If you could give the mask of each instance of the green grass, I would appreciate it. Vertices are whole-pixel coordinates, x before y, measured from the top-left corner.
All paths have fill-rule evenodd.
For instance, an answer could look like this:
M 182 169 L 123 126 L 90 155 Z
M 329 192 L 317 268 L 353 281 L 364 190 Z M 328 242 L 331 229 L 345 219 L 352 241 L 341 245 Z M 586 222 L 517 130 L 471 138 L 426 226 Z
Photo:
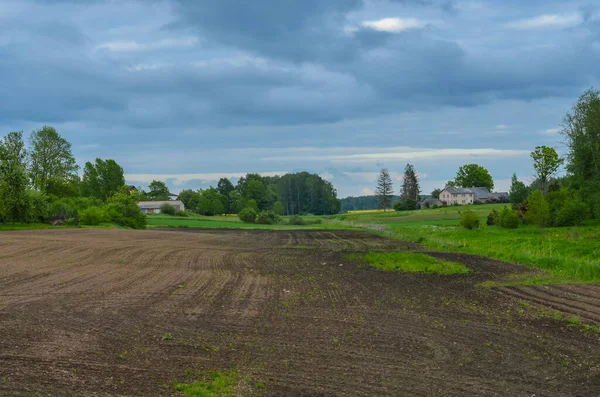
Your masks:
M 30 224 L 24 223 L 25 224 L 15 223 L 14 224 L 10 223 L 4 224 L 0 223 L 0 231 L 5 231 L 28 230 L 38 230 L 43 229 L 64 228 L 68 226 L 53 226 L 49 224 L 37 223 L 28 223 Z
M 372 252 L 365 254 L 352 254 L 345 256 L 349 259 L 356 260 L 364 260 L 374 267 L 381 270 L 388 271 L 414 272 L 430 274 L 440 274 L 444 275 L 469 273 L 469 269 L 465 266 L 459 263 L 444 261 L 424 254 L 405 252 L 395 252 L 377 253 Z
M 239 379 L 239 374 L 237 370 L 233 370 L 226 372 L 216 372 L 210 373 L 208 377 L 204 380 L 190 384 L 177 383 L 175 386 L 175 390 L 183 393 L 184 397 L 211 397 L 232 396 Z
M 562 282 L 600 282 L 600 226 L 591 226 L 567 228 L 552 228 L 542 229 L 531 226 L 522 227 L 513 230 L 485 226 L 485 219 L 493 209 L 501 210 L 506 204 L 468 206 L 479 215 L 484 226 L 477 230 L 468 230 L 459 226 L 460 214 L 466 207 L 453 207 L 397 213 L 354 215 L 347 215 L 343 223 L 357 227 L 371 228 L 375 225 L 382 225 L 384 234 L 406 241 L 418 242 L 429 248 L 436 250 L 462 252 L 478 255 L 539 268 L 549 273 L 548 278 L 529 280 L 531 284 L 538 284 Z

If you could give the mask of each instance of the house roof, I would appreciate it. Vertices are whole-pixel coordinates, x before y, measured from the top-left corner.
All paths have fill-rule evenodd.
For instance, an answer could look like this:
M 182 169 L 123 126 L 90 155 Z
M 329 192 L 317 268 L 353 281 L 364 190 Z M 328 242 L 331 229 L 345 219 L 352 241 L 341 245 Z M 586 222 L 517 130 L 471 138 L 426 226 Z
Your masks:
M 490 193 L 488 189 L 484 187 L 471 187 L 473 188 L 469 188 L 474 192 L 475 198 L 480 199 L 486 199 L 490 197 Z
M 490 197 L 490 193 L 488 189 L 484 187 L 473 187 L 469 188 L 455 187 L 450 187 L 448 186 L 443 189 L 452 194 L 473 194 L 475 198 L 480 199 L 486 199 Z
M 473 194 L 473 192 L 472 190 L 468 188 L 454 187 L 447 186 L 444 190 L 452 194 Z
M 496 192 L 494 193 L 490 193 L 490 196 L 493 197 L 509 197 L 509 193 L 507 192 Z
M 144 209 L 159 209 L 161 205 L 166 204 L 168 204 L 177 207 L 182 207 L 183 203 L 180 201 L 175 200 L 177 201 L 142 201 L 138 202 L 138 204 L 139 208 Z
M 425 199 L 420 202 L 419 205 L 429 204 L 430 205 L 441 205 L 443 204 L 440 200 L 432 198 L 427 198 L 429 199 Z

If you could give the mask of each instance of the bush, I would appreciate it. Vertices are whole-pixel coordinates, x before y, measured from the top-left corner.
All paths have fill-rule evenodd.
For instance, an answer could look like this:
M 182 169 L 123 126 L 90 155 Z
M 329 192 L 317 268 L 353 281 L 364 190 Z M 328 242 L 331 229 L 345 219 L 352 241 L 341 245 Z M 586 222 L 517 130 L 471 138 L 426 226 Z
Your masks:
M 189 215 L 189 213 L 188 212 L 179 210 L 179 211 L 176 212 L 175 215 L 181 217 L 188 217 Z
M 77 210 L 66 200 L 58 200 L 53 202 L 50 206 L 48 213 L 48 217 L 52 220 L 58 220 L 65 221 L 68 219 L 77 219 Z
M 504 207 L 504 208 L 500 214 L 499 219 L 499 225 L 504 228 L 510 229 L 514 229 L 518 228 L 519 224 L 519 217 L 515 211 L 508 207 Z
M 27 197 L 28 221 L 33 222 L 43 222 L 47 221 L 49 208 L 48 201 L 48 197 L 44 193 L 32 190 L 27 190 Z
M 257 217 L 257 213 L 254 209 L 254 208 L 247 207 L 240 212 L 238 216 L 241 221 L 248 223 L 254 223 Z
M 492 226 L 500 224 L 499 223 L 500 214 L 495 209 L 488 215 L 486 223 L 488 226 Z
M 536 225 L 543 227 L 547 225 L 549 221 L 550 217 L 550 208 L 548 203 L 540 190 L 535 190 L 531 195 L 528 200 L 527 208 L 527 212 L 525 218 L 528 223 Z
M 474 229 L 479 228 L 480 224 L 480 221 L 478 215 L 473 211 L 468 209 L 464 211 L 463 211 L 461 215 L 461 218 L 460 225 L 467 229 L 471 230 Z
M 109 199 L 105 210 L 107 215 L 107 220 L 122 226 L 130 227 L 136 229 L 144 229 L 147 223 L 146 215 L 141 212 L 134 197 L 121 193 L 117 193 Z
M 298 215 L 293 215 L 295 216 L 290 217 L 288 221 L 288 224 L 293 225 L 305 225 L 306 222 L 305 222 L 303 218 Z
M 589 210 L 585 203 L 577 198 L 574 198 L 565 202 L 562 207 L 556 212 L 555 217 L 553 224 L 560 227 L 567 226 L 578 226 L 582 225 L 584 221 L 588 219 L 589 215 Z
M 278 224 L 280 219 L 279 216 L 272 211 L 262 211 L 258 216 L 256 219 L 256 223 L 261 224 Z
M 175 215 L 177 211 L 175 207 L 173 205 L 165 203 L 160 206 L 160 213 L 162 214 L 171 215 Z
M 78 212 L 79 218 L 79 222 L 83 225 L 89 225 L 93 226 L 98 225 L 106 221 L 106 214 L 104 210 L 100 207 L 92 206 Z

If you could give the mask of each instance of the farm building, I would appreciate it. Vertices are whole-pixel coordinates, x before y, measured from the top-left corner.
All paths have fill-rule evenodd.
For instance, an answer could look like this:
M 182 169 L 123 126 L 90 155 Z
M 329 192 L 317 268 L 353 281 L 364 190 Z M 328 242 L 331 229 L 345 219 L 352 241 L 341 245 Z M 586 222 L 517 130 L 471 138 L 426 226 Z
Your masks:
M 160 213 L 160 207 L 165 204 L 171 205 L 178 211 L 184 211 L 185 209 L 183 202 L 176 200 L 172 201 L 141 201 L 137 203 L 141 211 L 146 214 L 156 214 Z
M 509 202 L 509 194 L 504 192 L 496 193 L 490 193 L 486 187 L 479 187 L 463 188 L 446 186 L 440 194 L 440 200 L 447 205 L 463 205 L 476 203 L 505 202 Z

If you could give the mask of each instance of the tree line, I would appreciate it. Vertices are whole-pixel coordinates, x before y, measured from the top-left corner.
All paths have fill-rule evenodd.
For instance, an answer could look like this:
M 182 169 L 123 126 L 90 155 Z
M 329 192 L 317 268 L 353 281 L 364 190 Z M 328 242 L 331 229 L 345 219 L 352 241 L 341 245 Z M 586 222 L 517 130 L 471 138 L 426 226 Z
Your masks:
M 300 172 L 281 176 L 263 176 L 253 173 L 248 174 L 240 178 L 235 185 L 228 178 L 221 178 L 216 186 L 197 190 L 187 189 L 180 192 L 178 196 L 188 210 L 208 216 L 226 213 L 237 214 L 246 208 L 251 208 L 258 213 L 264 211 L 272 211 L 277 215 L 300 215 L 307 214 L 322 215 L 335 214 L 340 211 L 341 204 L 337 196 L 337 192 L 331 183 L 325 180 L 318 175 L 305 172 Z M 161 200 L 168 199 L 168 190 L 162 181 L 154 181 L 150 184 L 148 192 L 140 191 L 140 195 L 151 200 Z
M 131 196 L 125 186 L 123 170 L 114 160 L 96 159 L 95 163 L 86 162 L 82 178 L 78 175 L 79 167 L 72 153 L 71 144 L 52 127 L 45 126 L 32 132 L 29 137 L 29 149 L 25 143 L 22 132 L 12 132 L 0 140 L 0 219 L 3 223 L 10 222 L 46 222 L 95 225 L 105 222 L 109 222 L 135 228 L 143 228 L 146 224 L 146 218 L 139 210 L 135 198 Z

